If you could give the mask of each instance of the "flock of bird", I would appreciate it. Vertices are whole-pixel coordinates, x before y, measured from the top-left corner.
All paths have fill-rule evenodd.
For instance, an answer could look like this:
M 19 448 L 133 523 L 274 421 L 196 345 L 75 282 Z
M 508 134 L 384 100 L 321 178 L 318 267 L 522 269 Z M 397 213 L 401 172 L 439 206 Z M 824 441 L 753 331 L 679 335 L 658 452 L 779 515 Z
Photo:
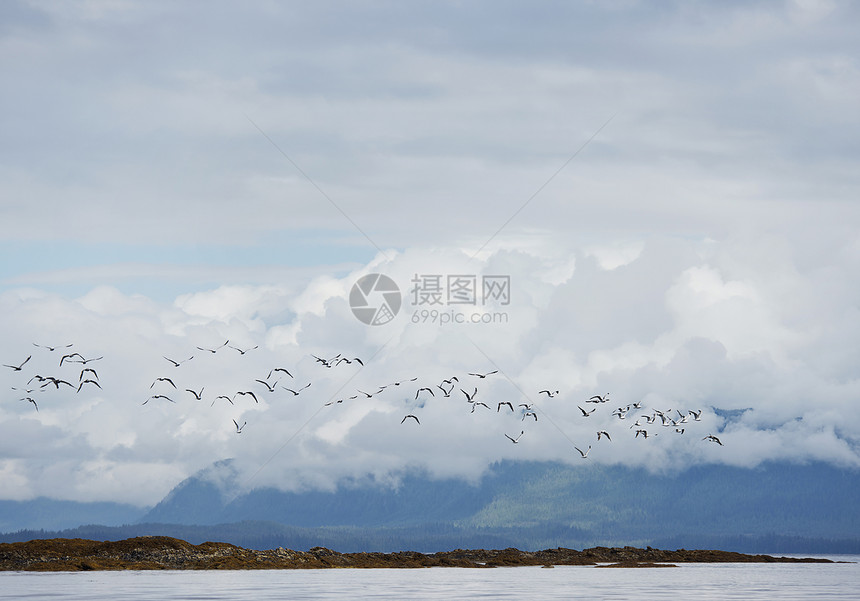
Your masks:
M 528 429 L 539 421 L 539 413 L 548 414 L 529 399 L 515 405 L 515 401 L 484 398 L 478 387 L 493 376 L 502 377 L 498 370 L 486 372 L 469 372 L 430 382 L 420 381 L 418 376 L 381 385 L 366 390 L 356 389 L 354 394 L 326 401 L 324 406 L 363 401 L 396 389 L 401 399 L 413 406 L 399 423 L 421 425 L 420 410 L 429 402 L 459 402 L 472 414 L 479 411 L 518 417 L 523 426 L 519 432 L 503 434 L 513 444 L 519 444 Z M 39 406 L 35 394 L 60 390 L 61 385 L 79 393 L 86 387 L 102 388 L 97 370 L 89 364 L 102 360 L 102 356 L 88 358 L 77 352 L 68 352 L 74 345 L 50 346 L 32 343 L 43 352 L 60 354 L 57 368 L 70 372 L 73 365 L 77 377 L 32 373 L 24 387 L 12 386 L 13 390 L 24 393 L 20 400 L 31 403 L 38 412 Z M 683 436 L 693 424 L 701 421 L 702 409 L 692 410 L 643 408 L 641 401 L 619 405 L 609 415 L 625 426 L 634 422 L 621 431 L 630 431 L 634 438 L 648 439 L 660 435 L 660 430 Z M 296 397 L 312 386 L 312 381 L 298 385 L 290 368 L 276 365 L 247 386 L 227 394 L 211 395 L 210 407 L 220 402 L 234 406 L 241 397 L 259 403 L 260 395 L 270 395 L 282 390 Z M 179 360 L 164 356 L 165 368 L 177 371 L 155 377 L 149 387 L 149 396 L 140 405 L 163 401 L 176 404 L 180 395 L 188 395 L 197 402 L 203 402 L 205 387 L 187 387 L 181 383 L 182 367 L 196 356 L 192 355 Z M 593 396 L 576 405 L 582 420 L 593 420 L 593 415 L 610 402 L 609 393 Z M 321 368 L 332 369 L 342 365 L 366 366 L 362 359 L 338 353 L 332 357 L 311 356 Z M 260 347 L 240 348 L 227 341 L 215 347 L 195 346 L 199 352 L 214 355 L 228 348 L 242 356 Z M 542 389 L 536 395 L 557 403 L 562 402 L 559 390 Z M 32 358 L 32 354 L 19 363 L 3 364 L 3 367 L 22 374 Z M 608 429 L 595 429 L 596 443 L 610 443 L 612 438 Z M 588 459 L 592 444 L 573 445 L 582 459 Z M 234 418 L 230 420 L 236 434 L 241 434 L 248 423 Z M 722 441 L 711 433 L 701 440 L 723 446 Z
M 59 377 L 55 375 L 44 375 L 36 372 L 20 387 L 13 386 L 11 389 L 24 394 L 19 400 L 31 403 L 38 413 L 39 407 L 35 395 L 39 393 L 51 392 L 51 385 L 54 392 L 59 391 L 61 386 L 67 387 L 79 394 L 85 386 L 101 388 L 98 374 L 95 368 L 86 366 L 90 363 L 101 360 L 103 356 L 87 358 L 77 352 L 63 354 L 60 358 L 58 367 L 62 368 L 66 363 L 66 372 L 72 366 L 77 365 L 81 366 L 73 369 L 78 372 L 77 382 L 72 376 Z M 24 373 L 24 367 L 34 358 L 32 353 L 19 364 L 3 364 L 3 367 L 8 368 L 17 373 Z M 74 344 L 69 344 L 62 346 L 50 346 L 33 343 L 35 347 L 54 353 L 61 349 L 65 350 L 71 348 Z

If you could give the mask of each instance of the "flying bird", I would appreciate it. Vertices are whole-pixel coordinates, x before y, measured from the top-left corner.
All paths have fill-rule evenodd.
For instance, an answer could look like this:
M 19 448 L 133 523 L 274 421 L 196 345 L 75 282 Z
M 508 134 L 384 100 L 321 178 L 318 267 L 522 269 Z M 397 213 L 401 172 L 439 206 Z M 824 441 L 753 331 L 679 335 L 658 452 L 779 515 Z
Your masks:
M 721 445 L 719 446 L 723 446 L 723 444 L 718 437 L 709 434 L 709 435 L 702 439 L 703 440 L 707 440 L 711 442 Z
M 59 363 L 60 367 L 62 367 L 63 363 L 66 359 L 70 360 L 77 356 L 78 357 L 83 360 L 84 358 L 80 353 L 74 352 L 75 353 L 67 354 L 62 356 Z
M 552 398 L 559 394 L 558 390 L 554 391 L 544 390 L 540 390 L 538 394 L 544 393 L 545 395 L 546 393 L 549 398 Z
M 157 377 L 153 382 L 150 387 L 151 390 L 157 382 L 162 381 L 168 382 L 168 383 L 176 389 L 177 388 L 174 382 L 168 377 Z
M 431 388 L 423 387 L 419 388 L 416 392 L 415 399 L 417 400 L 421 391 L 425 390 L 429 392 L 431 395 L 435 397 L 435 395 Z
M 606 394 L 602 396 L 598 395 L 593 396 L 586 402 L 599 403 L 604 403 L 609 401 L 609 393 L 606 393 Z
M 270 371 L 266 378 L 267 380 L 276 372 L 282 372 L 289 376 L 289 377 L 293 378 L 292 374 L 286 369 L 284 368 L 276 367 Z
M 498 373 L 498 370 L 494 370 L 483 374 L 477 373 L 468 373 L 468 375 L 474 376 L 483 379 L 490 375 L 497 373 Z
M 649 436 L 655 436 L 657 435 L 655 434 L 651 434 L 651 435 L 646 431 L 648 430 L 641 429 L 640 430 L 636 430 L 636 434 L 635 434 L 634 438 L 638 438 L 638 437 L 641 433 L 646 440 Z
M 76 353 L 74 354 L 78 356 L 79 356 L 81 360 L 80 361 L 76 361 L 71 359 L 68 360 L 73 363 L 77 363 L 85 365 L 89 363 L 90 362 L 101 360 L 104 358 L 103 356 L 87 359 Z
M 477 406 L 483 406 L 489 410 L 490 408 L 489 406 L 482 402 L 473 402 L 472 405 L 471 413 L 474 413 Z
M 280 381 L 277 381 L 273 384 L 267 384 L 269 383 L 263 380 L 256 379 L 255 381 L 260 383 L 264 385 L 268 390 L 268 392 L 272 393 L 275 392 L 275 387 L 278 383 Z
M 86 368 L 82 369 L 80 374 L 79 381 L 82 381 L 85 373 L 91 373 L 97 380 L 99 376 L 97 373 L 94 369 L 90 368 Z
M 609 433 L 605 431 L 598 431 L 597 434 L 597 440 L 600 441 L 602 436 L 605 436 L 610 442 L 611 440 Z
M 4 366 L 10 368 L 14 371 L 22 371 L 23 366 L 28 362 L 29 362 L 32 356 L 33 355 L 29 355 L 20 365 L 14 366 L 16 365 L 5 365 L 4 363 Z
M 228 345 L 229 341 L 228 339 L 227 341 L 214 349 L 206 348 L 197 346 L 196 348 L 199 350 L 209 352 L 214 354 L 215 353 L 220 349 Z
M 415 415 L 409 414 L 402 419 L 401 424 L 403 424 L 406 420 L 406 419 L 410 418 L 414 419 L 420 426 L 420 422 L 418 418 Z
M 59 347 L 53 347 L 45 345 L 42 345 L 35 343 L 32 344 L 37 347 L 44 348 L 51 352 L 55 351 L 58 348 L 69 348 L 73 346 L 73 344 L 70 344 Z
M 228 401 L 232 405 L 234 404 L 232 398 L 228 396 L 224 395 L 220 395 L 215 398 L 210 406 L 214 406 L 215 402 L 220 399 L 224 399 Z
M 98 382 L 94 380 L 90 379 L 86 379 L 82 381 L 81 381 L 79 386 L 77 389 L 77 393 L 79 393 L 84 385 L 88 383 L 94 384 L 94 385 L 100 389 L 102 388 Z
M 507 405 L 510 409 L 512 413 L 514 411 L 514 409 L 511 402 L 499 402 L 497 408 L 497 414 L 500 410 L 502 405 Z
M 301 391 L 311 386 L 311 383 L 308 383 L 308 384 L 298 389 L 298 391 L 282 386 L 280 387 L 290 392 L 295 396 L 298 396 Z M 371 395 L 368 395 L 368 399 L 369 397 Z
M 587 450 L 583 452 L 582 450 L 577 447 L 573 447 L 581 454 L 582 459 L 586 459 L 592 447 L 589 445 Z
M 252 350 L 259 348 L 259 345 L 255 345 L 255 346 L 244 350 L 237 347 L 231 346 L 228 347 L 233 349 L 237 351 L 241 355 L 243 355 Z
M 192 356 L 186 359 L 181 361 L 177 361 L 172 359 L 165 356 L 162 357 L 178 368 L 182 363 L 192 360 L 194 357 Z
M 524 431 L 521 431 L 520 435 L 519 435 L 515 438 L 512 437 L 505 433 L 505 437 L 509 439 L 512 443 L 517 444 L 524 433 Z
M 158 398 L 164 399 L 172 403 L 176 402 L 172 399 L 164 395 L 154 395 L 142 403 L 142 405 L 143 405 L 147 404 L 150 400 L 155 399 L 160 399 Z
M 201 401 L 202 397 L 203 391 L 205 387 L 203 387 L 199 393 L 191 389 L 185 389 L 186 392 L 190 392 L 196 399 L 197 401 Z
M 583 417 L 588 417 L 597 410 L 596 409 L 596 408 L 589 411 L 584 410 L 581 406 L 578 406 L 579 410 L 583 413 Z
M 74 385 L 62 379 L 55 378 L 55 377 L 51 376 L 44 378 L 40 381 L 45 381 L 40 388 L 44 388 L 51 384 L 55 385 L 55 389 L 59 390 L 59 385 L 64 384 L 72 388 L 75 388 Z
M 24 401 L 26 401 L 31 402 L 34 406 L 37 412 L 38 412 L 38 406 L 35 400 L 31 397 L 26 397 L 19 400 Z
M 533 417 L 536 422 L 538 421 L 538 417 L 536 413 L 532 411 L 525 411 L 523 415 L 521 421 L 524 421 L 525 418 L 529 416 Z
M 235 393 L 234 398 L 234 400 L 236 396 L 251 396 L 255 401 L 255 403 L 259 403 L 259 402 L 255 394 L 251 391 L 239 391 Z
M 472 402 L 474 397 L 477 393 L 477 388 L 475 388 L 474 392 L 470 394 L 465 391 L 466 390 L 460 389 L 466 397 L 467 398 L 467 402 Z
M 246 420 L 240 427 L 236 420 L 234 420 L 236 419 L 232 420 L 235 425 L 237 434 L 241 434 L 242 430 L 245 426 L 247 424 Z

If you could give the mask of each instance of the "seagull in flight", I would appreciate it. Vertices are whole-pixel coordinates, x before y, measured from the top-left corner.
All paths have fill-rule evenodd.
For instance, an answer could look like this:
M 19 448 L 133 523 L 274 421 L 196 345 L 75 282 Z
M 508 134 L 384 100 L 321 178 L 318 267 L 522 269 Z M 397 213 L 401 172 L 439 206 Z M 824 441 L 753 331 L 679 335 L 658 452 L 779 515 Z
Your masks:
M 641 433 L 646 440 L 649 437 L 649 433 L 645 430 L 643 429 L 639 429 L 641 430 L 636 430 L 636 434 L 635 434 L 634 438 L 638 438 L 638 437 Z M 650 436 L 656 436 L 656 434 L 651 434 Z
M 609 393 L 606 393 L 606 394 L 602 396 L 598 395 L 593 396 L 586 402 L 599 403 L 604 403 L 609 401 Z
M 79 363 L 85 365 L 89 363 L 89 362 L 101 360 L 105 357 L 102 356 L 94 358 L 86 359 L 79 355 L 80 354 L 74 353 L 79 356 L 81 360 L 77 361 L 70 359 L 70 362 L 75 363 Z
M 174 382 L 168 377 L 157 377 L 153 382 L 150 387 L 151 390 L 157 382 L 161 381 L 165 381 L 167 382 L 176 389 L 177 388 Z
M 573 447 L 581 454 L 582 459 L 586 459 L 592 447 L 589 445 L 587 450 L 583 452 L 582 450 L 577 447 Z
M 702 411 L 701 409 L 698 411 L 694 411 L 690 410 L 687 415 L 691 415 L 694 417 L 694 421 L 701 421 L 701 417 Z
M 273 373 L 277 372 L 281 372 L 285 373 L 289 377 L 293 378 L 292 374 L 286 369 L 284 368 L 276 367 L 270 371 L 266 378 L 267 380 L 272 377 Z
M 226 342 L 214 349 L 199 347 L 200 346 L 195 347 L 199 350 L 209 352 L 214 354 L 215 353 L 220 349 L 228 345 L 229 341 L 229 338 Z
M 176 361 L 165 356 L 162 357 L 178 368 L 182 363 L 192 360 L 194 357 L 192 356 L 184 360 L 180 361 Z
M 298 389 L 298 391 L 282 386 L 281 387 L 281 388 L 290 392 L 295 396 L 298 396 L 301 391 L 311 386 L 311 383 L 308 383 L 308 384 Z M 370 396 L 372 395 L 368 395 L 368 399 Z M 363 393 L 366 394 L 368 393 Z
M 499 402 L 497 408 L 497 413 L 498 413 L 503 405 L 507 405 L 510 408 L 511 412 L 515 412 L 511 402 Z
M 150 400 L 155 399 L 160 399 L 158 398 L 164 399 L 172 403 L 176 402 L 172 399 L 164 395 L 158 394 L 160 395 L 154 395 L 142 403 L 142 405 L 143 405 L 147 404 Z
M 268 390 L 268 392 L 272 393 L 275 392 L 275 386 L 278 384 L 279 380 L 277 381 L 273 384 L 267 384 L 269 383 L 263 380 L 257 379 L 255 381 L 260 383 L 264 385 Z
M 90 368 L 85 368 L 81 370 L 81 371 L 79 379 L 79 382 L 83 380 L 85 372 L 86 373 L 91 373 L 97 380 L 99 377 L 97 373 L 94 369 Z
M 415 415 L 409 414 L 402 419 L 401 424 L 403 424 L 408 418 L 412 418 L 413 419 L 420 425 L 420 421 L 419 420 Z
M 199 393 L 191 389 L 185 389 L 186 392 L 190 392 L 196 399 L 197 401 L 201 401 L 202 397 L 203 391 L 205 387 L 203 387 Z
M 536 422 L 538 421 L 538 417 L 536 413 L 532 411 L 525 411 L 523 415 L 521 421 L 524 421 L 525 418 L 529 416 L 533 417 Z
M 474 392 L 470 394 L 464 390 L 460 389 L 466 397 L 467 398 L 467 402 L 473 402 L 474 397 L 477 393 L 477 388 L 475 388 Z
M 552 398 L 558 395 L 559 391 L 558 390 L 554 391 L 545 390 L 541 390 L 538 394 L 544 393 L 545 395 L 546 393 L 549 398 Z
M 520 435 L 519 435 L 515 438 L 514 438 L 507 434 L 505 434 L 505 437 L 509 439 L 512 443 L 517 444 L 524 433 L 524 431 L 521 431 Z
M 236 396 L 251 396 L 255 401 L 255 403 L 259 403 L 259 402 L 255 394 L 251 391 L 239 391 L 235 393 L 234 398 L 234 400 Z
M 4 364 L 4 366 L 10 368 L 14 371 L 22 371 L 23 366 L 28 362 L 29 362 L 32 356 L 33 355 L 29 355 L 20 365 L 14 366 L 16 365 L 8 365 Z
M 600 441 L 602 436 L 604 436 L 610 441 L 611 441 L 610 434 L 606 431 L 598 431 L 597 434 L 597 440 Z
M 709 434 L 709 435 L 702 439 L 703 440 L 707 440 L 711 442 L 713 442 L 720 445 L 720 446 L 724 446 L 723 444 L 718 437 Z
M 494 370 L 483 374 L 477 373 L 468 373 L 468 375 L 474 376 L 483 379 L 490 375 L 497 373 L 498 373 L 498 370 Z
M 588 417 L 597 410 L 596 409 L 596 408 L 589 411 L 584 410 L 581 406 L 578 406 L 579 410 L 583 413 L 583 417 Z
M 440 385 L 437 385 L 437 389 L 438 387 L 442 392 L 444 397 L 446 398 L 450 398 L 450 395 L 453 389 L 453 385 L 450 390 L 446 390 L 445 388 Z
M 231 397 L 224 395 L 220 395 L 215 398 L 210 406 L 214 406 L 215 402 L 220 399 L 224 399 L 228 401 L 232 405 L 234 404 L 233 400 Z
M 24 401 L 26 401 L 31 402 L 34 406 L 37 412 L 38 412 L 38 406 L 35 400 L 31 397 L 26 397 L 19 400 Z
M 44 388 L 51 384 L 55 385 L 55 387 L 58 391 L 60 384 L 64 384 L 70 386 L 71 388 L 75 388 L 74 385 L 64 380 L 50 376 L 42 379 L 45 383 L 42 384 L 41 388 Z
M 236 419 L 232 420 L 235 425 L 237 434 L 241 434 L 242 430 L 245 426 L 247 424 L 246 420 L 240 427 L 236 420 L 234 420 Z
M 77 356 L 78 357 L 83 360 L 84 358 L 80 353 L 74 352 L 75 353 L 67 354 L 62 356 L 59 363 L 60 367 L 62 367 L 63 363 L 66 359 L 70 360 Z
M 255 345 L 255 346 L 244 350 L 237 347 L 227 345 L 232 349 L 235 350 L 241 355 L 245 355 L 248 352 L 255 349 L 259 348 L 259 345 Z
M 415 399 L 417 400 L 421 391 L 425 390 L 429 392 L 431 395 L 435 397 L 435 395 L 431 388 L 423 387 L 419 388 L 416 392 Z
M 489 406 L 482 402 L 472 402 L 472 408 L 470 413 L 474 413 L 477 406 L 483 406 L 489 410 L 490 408 Z
M 55 351 L 58 348 L 69 348 L 73 346 L 73 344 L 70 344 L 59 347 L 53 347 L 45 345 L 42 345 L 35 343 L 32 344 L 37 347 L 44 348 L 51 352 Z
M 77 388 L 77 392 L 79 393 L 84 385 L 88 383 L 94 384 L 94 385 L 100 389 L 102 388 L 97 381 L 90 379 L 86 379 L 81 381 L 79 387 Z

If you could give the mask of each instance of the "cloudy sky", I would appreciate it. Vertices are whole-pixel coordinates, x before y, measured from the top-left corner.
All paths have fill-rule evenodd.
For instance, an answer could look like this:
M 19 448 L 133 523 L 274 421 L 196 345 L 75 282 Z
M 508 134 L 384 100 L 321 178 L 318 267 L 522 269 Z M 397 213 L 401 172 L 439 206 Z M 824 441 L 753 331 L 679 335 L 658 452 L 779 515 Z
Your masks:
M 0 377 L 0 499 L 56 498 L 153 504 L 184 478 L 219 460 L 234 458 L 241 486 L 332 487 L 343 478 L 395 479 L 405 468 L 473 479 L 499 458 L 544 459 L 583 464 L 575 448 L 593 447 L 586 461 L 674 471 L 698 462 L 753 466 L 767 460 L 824 461 L 843 466 L 860 466 L 860 346 L 860 146 L 860 47 L 856 3 L 822 0 L 747 2 L 388 2 L 254 3 L 84 1 L 59 3 L 32 0 L 0 3 L 0 324 L 2 357 Z M 366 326 L 350 310 L 350 292 L 357 279 L 372 272 L 389 275 L 403 294 L 399 313 L 388 323 Z M 653 423 L 649 440 L 634 437 L 633 421 L 656 410 L 704 411 L 680 433 Z M 36 374 L 80 382 L 83 367 L 95 368 L 100 387 L 27 383 Z M 501 277 L 510 296 L 483 295 L 486 276 Z M 501 402 L 532 404 L 539 420 L 500 408 Z M 313 359 L 340 355 L 365 361 L 328 368 Z M 633 401 L 643 405 L 621 420 L 610 412 Z M 436 386 L 455 374 L 459 379 L 449 399 Z M 58 363 L 63 353 L 75 351 L 92 363 Z M 459 389 L 478 390 L 474 414 Z M 609 403 L 585 404 L 590 396 L 609 392 Z M 613 440 L 596 442 L 597 429 L 610 431 Z M 384 297 L 374 291 L 366 303 L 377 308 Z M 701 440 L 716 433 L 725 446 Z M 483 380 L 466 373 L 497 371 Z

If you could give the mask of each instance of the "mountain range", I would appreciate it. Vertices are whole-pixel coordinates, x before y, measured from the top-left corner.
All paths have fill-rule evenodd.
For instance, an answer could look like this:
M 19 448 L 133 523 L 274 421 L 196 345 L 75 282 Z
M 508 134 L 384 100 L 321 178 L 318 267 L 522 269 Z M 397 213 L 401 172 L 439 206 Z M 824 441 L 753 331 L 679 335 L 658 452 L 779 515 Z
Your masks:
M 0 503 L 0 530 L 73 528 L 88 523 L 111 527 L 99 531 L 105 539 L 142 533 L 166 534 L 192 541 L 197 535 L 248 546 L 314 546 L 326 541 L 339 551 L 404 549 L 432 551 L 434 545 L 474 546 L 487 543 L 533 549 L 560 546 L 582 548 L 597 545 L 624 545 L 673 547 L 717 547 L 750 552 L 800 552 L 810 548 L 860 553 L 860 471 L 823 464 L 767 463 L 753 469 L 709 464 L 670 474 L 656 474 L 643 469 L 620 466 L 576 466 L 547 462 L 498 462 L 475 484 L 455 479 L 435 479 L 419 470 L 402 473 L 394 486 L 369 479 L 342 482 L 336 490 L 287 492 L 272 488 L 256 489 L 237 495 L 230 479 L 230 461 L 217 464 L 178 484 L 161 502 L 147 510 L 114 504 L 78 504 L 46 500 Z M 21 531 L 15 540 L 30 535 Z

